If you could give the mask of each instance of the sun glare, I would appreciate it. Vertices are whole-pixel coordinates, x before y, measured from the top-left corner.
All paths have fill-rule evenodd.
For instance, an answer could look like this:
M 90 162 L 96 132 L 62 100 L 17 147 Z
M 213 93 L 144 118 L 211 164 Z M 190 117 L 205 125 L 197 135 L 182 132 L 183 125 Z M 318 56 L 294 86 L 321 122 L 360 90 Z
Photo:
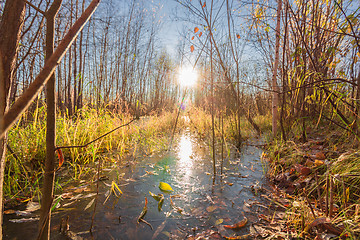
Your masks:
M 179 69 L 179 71 L 178 80 L 181 86 L 186 87 L 190 87 L 194 86 L 197 80 L 198 76 L 197 71 L 190 66 L 186 66 Z

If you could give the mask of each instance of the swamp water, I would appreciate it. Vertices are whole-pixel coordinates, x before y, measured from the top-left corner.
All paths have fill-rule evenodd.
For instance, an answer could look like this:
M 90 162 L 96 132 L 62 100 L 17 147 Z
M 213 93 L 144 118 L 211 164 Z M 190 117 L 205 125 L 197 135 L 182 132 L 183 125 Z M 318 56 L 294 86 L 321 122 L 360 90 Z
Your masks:
M 263 210 L 263 201 L 260 197 L 261 186 L 266 183 L 263 167 L 260 159 L 262 150 L 254 146 L 247 145 L 242 148 L 240 153 L 233 149 L 223 163 L 223 177 L 217 176 L 214 182 L 212 175 L 212 161 L 209 148 L 186 130 L 175 140 L 171 151 L 163 152 L 139 159 L 134 163 L 119 164 L 114 168 L 103 168 L 101 176 L 105 176 L 99 183 L 99 194 L 93 226 L 92 235 L 89 231 L 96 197 L 96 183 L 87 183 L 83 181 L 76 187 L 64 187 L 60 207 L 53 211 L 51 227 L 51 239 L 66 239 L 59 232 L 60 222 L 68 218 L 69 230 L 77 235 L 72 239 L 116 239 L 185 239 L 191 235 L 202 233 L 206 236 L 219 232 L 223 236 L 231 236 L 249 234 L 251 223 L 257 221 L 257 214 Z M 4 239 L 36 239 L 39 210 L 32 212 L 26 216 L 21 216 L 21 211 L 4 215 Z M 246 226 L 237 231 L 223 228 L 223 224 L 234 224 L 245 218 L 249 220 Z M 160 212 L 158 208 L 158 202 L 150 195 L 149 191 L 155 194 L 164 194 L 164 201 Z M 160 192 L 159 186 L 160 182 L 168 183 L 174 191 L 169 193 Z M 147 221 L 149 225 L 143 222 L 137 223 L 138 218 L 143 209 L 147 197 L 147 212 L 143 219 Z M 123 193 L 120 195 L 114 184 L 113 189 L 120 196 L 116 196 L 111 187 L 113 180 Z M 216 168 L 220 171 L 220 159 Z M 28 221 L 16 221 L 20 219 L 31 219 Z M 258 145 L 259 139 L 252 142 Z

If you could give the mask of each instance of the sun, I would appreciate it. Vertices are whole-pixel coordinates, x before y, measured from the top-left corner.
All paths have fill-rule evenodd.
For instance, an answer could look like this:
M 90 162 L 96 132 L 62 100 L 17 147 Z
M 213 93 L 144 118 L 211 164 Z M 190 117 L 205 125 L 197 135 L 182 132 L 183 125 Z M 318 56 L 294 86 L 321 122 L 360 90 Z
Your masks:
M 198 77 L 198 73 L 197 72 L 193 67 L 189 66 L 185 66 L 179 69 L 178 78 L 179 84 L 183 87 L 190 87 L 194 86 L 196 82 Z

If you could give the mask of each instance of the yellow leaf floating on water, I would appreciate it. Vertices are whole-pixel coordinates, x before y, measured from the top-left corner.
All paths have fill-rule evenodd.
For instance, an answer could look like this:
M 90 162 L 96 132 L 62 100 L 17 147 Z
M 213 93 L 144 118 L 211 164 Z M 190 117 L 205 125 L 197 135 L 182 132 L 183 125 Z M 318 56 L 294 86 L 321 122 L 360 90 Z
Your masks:
M 215 223 L 215 225 L 219 225 L 219 224 L 223 223 L 223 219 L 218 219 Z
M 173 191 L 174 191 L 169 184 L 168 184 L 164 182 L 160 182 L 159 185 L 160 190 L 168 192 Z

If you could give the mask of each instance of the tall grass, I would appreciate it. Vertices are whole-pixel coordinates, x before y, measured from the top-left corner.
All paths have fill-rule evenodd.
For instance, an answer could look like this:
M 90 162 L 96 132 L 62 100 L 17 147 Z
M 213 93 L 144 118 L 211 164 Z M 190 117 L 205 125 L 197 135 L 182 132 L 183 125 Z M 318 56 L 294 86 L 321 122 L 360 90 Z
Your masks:
M 168 112 L 161 113 L 163 114 L 143 117 L 129 125 L 122 128 L 89 145 L 87 148 L 75 148 L 63 149 L 65 160 L 65 165 L 70 167 L 73 178 L 78 179 L 87 173 L 87 165 L 93 163 L 106 152 L 116 152 L 117 159 L 113 158 L 108 158 L 113 162 L 123 159 L 128 155 L 147 154 L 167 148 L 169 136 L 168 135 L 175 121 L 176 113 Z M 39 192 L 40 181 L 43 173 L 43 166 L 45 158 L 46 124 L 46 107 L 38 107 L 32 113 L 28 113 L 9 131 L 8 138 L 8 145 L 13 150 L 14 154 L 8 151 L 7 156 L 6 173 L 4 185 L 4 194 L 6 199 L 10 199 L 21 196 L 29 196 Z M 66 146 L 83 145 L 111 130 L 130 121 L 133 117 L 128 114 L 111 112 L 105 108 L 96 110 L 88 107 L 84 107 L 76 113 L 75 117 L 70 118 L 69 116 L 58 114 L 56 125 L 56 142 L 57 146 Z M 183 124 L 180 122 L 179 127 Z
M 190 119 L 191 124 L 190 126 L 193 131 L 197 133 L 200 137 L 205 138 L 210 137 L 211 129 L 211 114 L 205 110 L 198 108 L 193 108 L 187 112 Z M 223 115 L 224 131 L 225 138 L 230 141 L 238 140 L 238 134 L 237 119 L 235 113 Z M 255 135 L 255 132 L 251 125 L 244 116 L 240 120 L 240 127 L 242 140 L 245 140 Z M 255 122 L 261 128 L 262 132 L 268 132 L 271 128 L 271 117 L 267 116 L 257 116 L 253 118 Z M 217 138 L 221 138 L 221 132 L 220 127 L 219 116 L 215 116 L 215 133 Z

